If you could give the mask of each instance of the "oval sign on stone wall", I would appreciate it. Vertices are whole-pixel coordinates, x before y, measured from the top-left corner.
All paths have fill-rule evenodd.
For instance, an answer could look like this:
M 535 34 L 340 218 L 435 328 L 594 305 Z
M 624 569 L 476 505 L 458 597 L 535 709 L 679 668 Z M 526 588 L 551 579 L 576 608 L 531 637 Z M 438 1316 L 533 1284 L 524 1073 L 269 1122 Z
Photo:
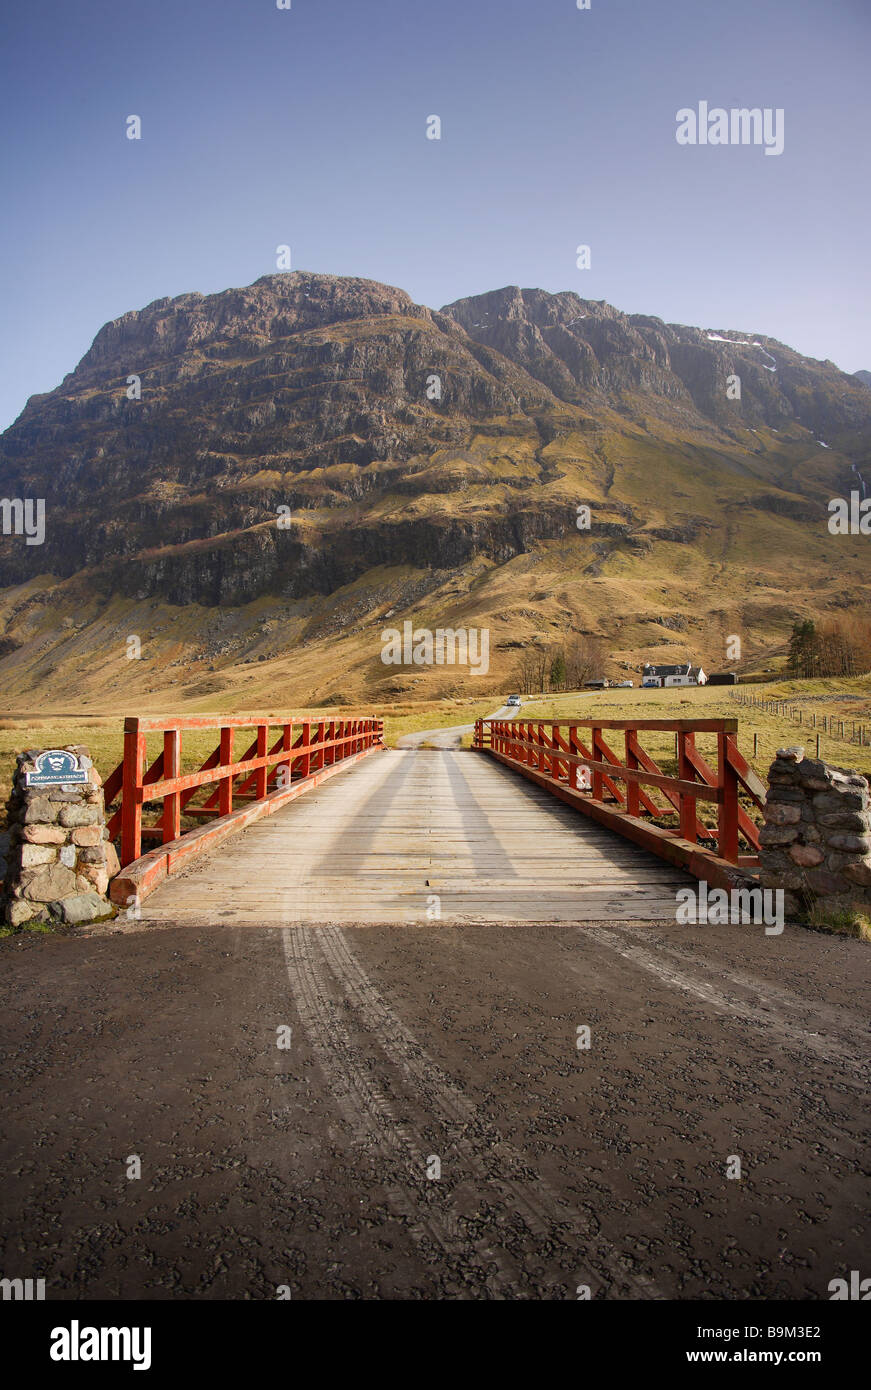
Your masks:
M 50 749 L 40 753 L 36 760 L 34 770 L 25 773 L 26 786 L 38 786 L 85 783 L 88 779 L 87 771 L 80 767 L 78 757 L 67 750 Z

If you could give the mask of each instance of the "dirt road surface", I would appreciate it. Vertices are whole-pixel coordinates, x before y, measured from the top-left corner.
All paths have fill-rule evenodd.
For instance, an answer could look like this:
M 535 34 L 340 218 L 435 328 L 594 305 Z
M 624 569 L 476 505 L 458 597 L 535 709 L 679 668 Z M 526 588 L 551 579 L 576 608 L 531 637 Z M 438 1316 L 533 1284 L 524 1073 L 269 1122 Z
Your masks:
M 121 928 L 0 942 L 4 1067 L 2 1274 L 46 1278 L 48 1299 L 273 1299 L 282 1284 L 298 1299 L 576 1299 L 579 1285 L 606 1299 L 826 1299 L 829 1280 L 867 1266 L 866 1134 L 868 947 L 795 928 L 767 938 L 760 928 L 611 925 L 179 927 L 132 922 Z M 578 1049 L 578 1027 L 590 1028 L 590 1047 Z
M 403 749 L 414 749 L 426 744 L 432 747 L 442 749 L 450 749 L 459 747 L 462 737 L 473 733 L 475 725 L 473 724 L 445 727 L 420 731 L 400 736 L 397 741 L 397 747 Z M 503 706 L 489 714 L 487 719 L 520 717 L 518 707 Z

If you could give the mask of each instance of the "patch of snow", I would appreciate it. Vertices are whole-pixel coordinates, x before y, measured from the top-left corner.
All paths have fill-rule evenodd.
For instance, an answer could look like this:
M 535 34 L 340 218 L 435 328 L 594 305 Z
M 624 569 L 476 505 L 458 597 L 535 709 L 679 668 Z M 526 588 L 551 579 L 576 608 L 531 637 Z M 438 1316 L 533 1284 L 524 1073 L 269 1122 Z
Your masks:
M 705 335 L 709 341 L 723 342 L 735 346 L 753 347 L 763 352 L 775 365 L 760 364 L 765 369 L 771 371 L 777 371 L 776 360 L 759 342 L 744 340 L 733 340 L 709 332 Z
M 831 447 L 823 441 L 819 440 L 815 440 L 820 446 L 825 448 L 828 449 Z

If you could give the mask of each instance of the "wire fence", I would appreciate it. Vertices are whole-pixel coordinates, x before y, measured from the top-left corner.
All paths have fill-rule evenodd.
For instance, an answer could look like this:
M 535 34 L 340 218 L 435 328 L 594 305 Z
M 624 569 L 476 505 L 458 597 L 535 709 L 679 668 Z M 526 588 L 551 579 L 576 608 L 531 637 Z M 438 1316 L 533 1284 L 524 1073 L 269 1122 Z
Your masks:
M 785 701 L 762 697 L 747 691 L 732 691 L 728 692 L 731 699 L 742 705 L 784 718 L 790 718 L 816 739 L 816 755 L 820 756 L 822 736 L 863 747 L 871 747 L 871 728 L 860 720 L 855 720 L 817 711 Z M 754 735 L 754 753 L 758 744 L 758 735 Z

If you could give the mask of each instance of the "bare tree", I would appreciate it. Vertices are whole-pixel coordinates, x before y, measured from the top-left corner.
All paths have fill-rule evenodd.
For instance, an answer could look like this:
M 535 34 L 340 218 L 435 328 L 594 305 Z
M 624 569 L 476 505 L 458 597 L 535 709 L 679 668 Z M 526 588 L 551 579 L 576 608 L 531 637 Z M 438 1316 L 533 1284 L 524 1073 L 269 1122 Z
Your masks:
M 590 679 L 601 678 L 604 668 L 604 654 L 601 639 L 588 635 L 579 635 L 573 634 L 567 643 L 565 653 L 566 675 L 566 687 L 570 689 L 579 689 Z
M 514 679 L 521 692 L 527 695 L 534 693 L 537 689 L 536 682 L 539 668 L 536 656 L 532 649 L 525 649 L 522 654 L 519 661 Z

